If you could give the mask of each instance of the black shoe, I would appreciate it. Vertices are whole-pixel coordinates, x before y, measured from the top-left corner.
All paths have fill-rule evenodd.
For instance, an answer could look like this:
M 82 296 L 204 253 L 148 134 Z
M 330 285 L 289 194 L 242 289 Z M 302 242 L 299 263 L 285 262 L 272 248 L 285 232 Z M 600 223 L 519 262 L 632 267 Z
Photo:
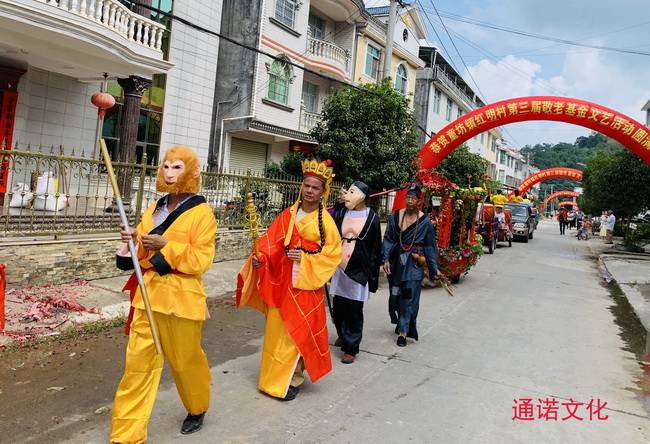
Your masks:
M 334 344 L 335 347 L 340 347 L 344 344 L 343 343 L 340 337 L 338 338 L 337 338 Z
M 402 336 L 398 336 L 396 344 L 401 347 L 405 347 L 407 344 L 407 342 L 406 337 Z
M 290 386 L 285 397 L 281 400 L 288 401 L 294 400 L 299 392 L 299 387 L 291 386 Z
M 399 334 L 399 325 L 396 325 L 394 332 L 395 334 Z
M 198 431 L 202 428 L 203 421 L 205 413 L 203 413 L 198 415 L 194 415 L 188 414 L 183 423 L 181 430 L 181 434 L 190 434 L 194 433 Z

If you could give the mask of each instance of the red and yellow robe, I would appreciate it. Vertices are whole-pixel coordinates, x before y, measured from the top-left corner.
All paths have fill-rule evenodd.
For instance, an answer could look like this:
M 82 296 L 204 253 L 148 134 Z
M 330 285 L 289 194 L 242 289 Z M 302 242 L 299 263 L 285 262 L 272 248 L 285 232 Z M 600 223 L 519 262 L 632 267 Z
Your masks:
M 295 281 L 292 274 L 294 262 L 285 255 L 285 244 L 289 250 L 299 246 L 311 250 L 315 250 L 320 242 L 317 211 L 310 212 L 299 221 L 295 221 L 298 203 L 285 210 L 275 219 L 266 232 L 257 242 L 258 258 L 262 265 L 256 269 L 252 266 L 252 256 L 243 266 L 238 277 L 237 307 L 249 306 L 257 309 L 266 315 L 267 321 L 261 367 L 259 389 L 273 396 L 284 397 L 299 357 L 303 358 L 306 369 L 311 380 L 316 381 L 331 370 L 331 365 L 323 287 L 336 270 L 341 258 L 341 239 L 335 223 L 327 211 L 323 211 L 322 218 L 325 241 L 321 252 L 316 254 L 303 253 Z

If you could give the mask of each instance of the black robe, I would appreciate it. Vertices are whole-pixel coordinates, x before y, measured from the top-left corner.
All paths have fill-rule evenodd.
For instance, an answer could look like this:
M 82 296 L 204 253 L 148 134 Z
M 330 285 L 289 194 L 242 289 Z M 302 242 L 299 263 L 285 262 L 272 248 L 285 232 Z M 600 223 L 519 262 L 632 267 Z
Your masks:
M 382 247 L 381 230 L 379 217 L 373 209 L 368 208 L 368 216 L 363 228 L 356 240 L 355 247 L 346 267 L 344 271 L 347 276 L 354 281 L 362 285 L 368 284 L 370 292 L 375 293 L 378 288 L 379 271 L 381 266 L 381 251 Z M 341 232 L 343 220 L 347 212 L 347 208 L 343 207 L 342 209 L 337 209 L 335 216 L 335 221 L 340 233 Z M 347 242 L 344 238 L 342 242 Z

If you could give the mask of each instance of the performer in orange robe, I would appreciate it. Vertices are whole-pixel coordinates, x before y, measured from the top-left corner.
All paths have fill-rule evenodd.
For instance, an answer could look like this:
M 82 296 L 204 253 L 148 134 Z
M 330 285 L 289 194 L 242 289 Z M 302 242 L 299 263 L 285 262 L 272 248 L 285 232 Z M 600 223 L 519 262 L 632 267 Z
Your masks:
M 286 400 L 294 399 L 303 381 L 303 366 L 313 383 L 331 371 L 331 365 L 323 287 L 333 274 L 341 260 L 341 239 L 334 221 L 324 207 L 333 175 L 332 170 L 327 163 L 312 160 L 303 162 L 304 179 L 301 191 L 302 199 L 283 211 L 273 222 L 257 243 L 258 254 L 249 258 L 242 268 L 238 277 L 237 307 L 250 306 L 264 313 L 267 318 L 258 387 L 262 391 L 274 397 Z

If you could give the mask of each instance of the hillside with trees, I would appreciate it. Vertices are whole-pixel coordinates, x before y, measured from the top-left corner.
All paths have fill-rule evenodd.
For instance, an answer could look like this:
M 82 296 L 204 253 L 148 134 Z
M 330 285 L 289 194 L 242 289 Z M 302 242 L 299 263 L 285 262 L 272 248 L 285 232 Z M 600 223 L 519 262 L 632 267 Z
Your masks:
M 543 169 L 560 166 L 576 168 L 584 171 L 583 182 L 579 184 L 568 180 L 558 179 L 547 181 L 542 184 L 542 194 L 548 194 L 550 186 L 554 183 L 554 191 L 582 186 L 583 192 L 578 201 L 582 209 L 587 213 L 598 214 L 602 211 L 612 209 L 620 218 L 632 217 L 650 208 L 650 167 L 619 143 L 599 133 L 594 133 L 587 136 L 577 138 L 574 143 L 542 144 L 524 147 L 521 151 L 524 155 L 530 155 L 531 163 L 538 168 Z
M 524 156 L 530 155 L 531 164 L 541 170 L 561 166 L 584 170 L 588 160 L 598 153 L 613 154 L 626 149 L 617 142 L 599 133 L 593 132 L 589 135 L 578 137 L 574 143 L 561 142 L 556 144 L 537 144 L 532 146 L 527 145 L 520 150 Z M 553 186 L 554 191 L 572 189 L 581 184 L 565 179 L 554 179 L 541 183 L 542 194 L 551 194 L 546 192 Z

